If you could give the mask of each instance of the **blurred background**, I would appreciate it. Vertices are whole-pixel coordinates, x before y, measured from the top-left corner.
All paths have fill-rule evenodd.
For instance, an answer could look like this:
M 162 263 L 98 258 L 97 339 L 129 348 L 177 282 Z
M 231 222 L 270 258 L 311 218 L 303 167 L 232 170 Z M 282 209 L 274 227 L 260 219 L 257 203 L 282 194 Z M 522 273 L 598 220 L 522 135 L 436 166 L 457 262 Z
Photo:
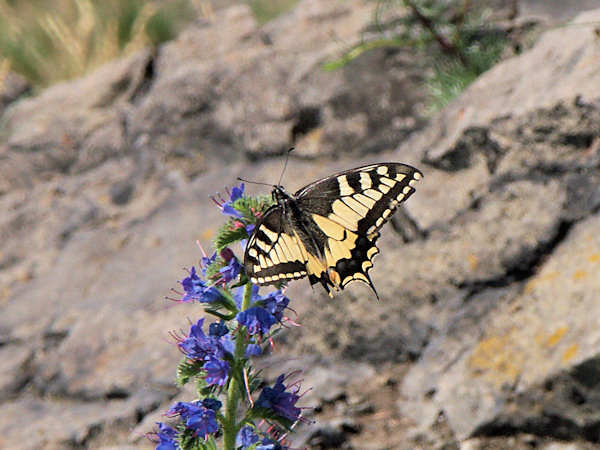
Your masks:
M 19 1 L 3 0 L 0 4 L 0 41 L 3 72 L 11 68 L 22 75 L 38 89 L 65 79 L 80 76 L 117 57 L 137 51 L 147 46 L 156 47 L 173 38 L 187 25 L 201 18 L 210 17 L 216 8 L 224 8 L 240 2 L 233 1 L 179 0 L 154 1 L 134 0 L 114 1 L 70 0 L 51 2 L 33 0 Z M 259 0 L 247 2 L 259 23 L 264 23 L 291 9 L 297 1 L 280 1 Z
M 290 192 L 342 169 L 380 161 L 398 161 L 414 165 L 426 175 L 413 196 L 382 231 L 381 250 L 371 274 L 382 300 L 377 301 L 365 286 L 351 285 L 333 301 L 302 279 L 289 285 L 295 320 L 303 325 L 278 334 L 274 351 L 262 364 L 266 378 L 301 368 L 308 393 L 302 400 L 313 425 L 300 426 L 291 440 L 294 448 L 394 449 L 399 448 L 597 448 L 600 438 L 600 333 L 596 324 L 600 308 L 600 0 L 280 0 L 219 1 L 199 0 L 56 0 L 0 0 L 0 448 L 152 448 L 145 437 L 173 401 L 191 399 L 193 392 L 174 388 L 174 372 L 180 356 L 167 335 L 202 317 L 200 305 L 174 305 L 163 299 L 201 256 L 196 241 L 212 252 L 211 239 L 224 217 L 208 197 L 243 178 L 269 183 L 278 181 L 287 149 L 295 147 L 282 182 Z M 268 193 L 254 184 L 246 189 L 251 195 Z

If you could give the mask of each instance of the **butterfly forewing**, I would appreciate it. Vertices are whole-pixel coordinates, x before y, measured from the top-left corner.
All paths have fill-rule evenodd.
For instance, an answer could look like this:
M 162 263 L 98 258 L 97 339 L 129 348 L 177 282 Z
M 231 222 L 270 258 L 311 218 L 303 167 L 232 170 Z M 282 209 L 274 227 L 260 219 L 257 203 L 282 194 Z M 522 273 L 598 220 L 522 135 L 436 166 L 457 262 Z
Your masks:
M 328 285 L 340 290 L 352 281 L 362 281 L 375 289 L 368 275 L 374 257 L 379 251 L 376 245 L 379 230 L 395 211 L 399 203 L 407 199 L 414 191 L 413 184 L 423 176 L 416 168 L 398 163 L 381 163 L 344 171 L 317 181 L 299 190 L 290 200 L 305 220 L 301 223 L 282 204 L 275 205 L 268 210 L 257 226 L 248 244 L 245 257 L 246 271 L 254 282 L 265 284 L 308 276 L 311 284 L 320 282 L 329 293 Z
M 295 195 L 301 208 L 311 213 L 329 217 L 333 220 L 342 224 L 352 231 L 364 234 L 370 234 L 380 229 L 391 216 L 396 209 L 399 203 L 407 199 L 414 191 L 413 184 L 422 177 L 421 173 L 413 167 L 404 164 L 394 163 L 381 163 L 344 171 L 313 183 L 299 190 Z
M 306 251 L 295 235 L 292 225 L 284 214 L 284 209 L 276 204 L 266 211 L 256 228 L 247 245 L 244 259 L 246 272 L 255 284 L 270 284 L 293 279 L 301 278 L 307 275 L 306 268 Z

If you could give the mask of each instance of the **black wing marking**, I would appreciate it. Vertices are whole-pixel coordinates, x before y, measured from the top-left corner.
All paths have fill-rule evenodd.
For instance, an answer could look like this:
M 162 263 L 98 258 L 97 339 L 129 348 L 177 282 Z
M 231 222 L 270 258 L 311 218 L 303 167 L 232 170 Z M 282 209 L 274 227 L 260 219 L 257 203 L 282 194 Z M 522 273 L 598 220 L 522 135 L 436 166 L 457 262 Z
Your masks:
M 246 273 L 253 283 L 263 285 L 276 283 L 288 280 L 301 278 L 307 275 L 307 253 L 306 249 L 295 233 L 293 228 L 285 216 L 282 206 L 274 205 L 266 211 L 256 227 L 246 247 L 244 261 Z
M 311 283 L 321 282 L 329 293 L 328 284 L 336 288 L 342 289 L 352 281 L 360 281 L 369 285 L 377 295 L 376 291 L 368 273 L 373 264 L 372 260 L 379 251 L 375 243 L 379 235 L 378 230 L 387 222 L 402 201 L 406 200 L 414 191 L 413 185 L 423 176 L 419 171 L 408 165 L 396 163 L 384 163 L 365 166 L 338 173 L 311 184 L 301 189 L 295 194 L 298 206 L 310 215 L 320 229 L 327 236 L 326 251 L 326 271 L 309 276 Z
M 299 190 L 295 195 L 299 206 L 305 211 L 318 214 L 329 218 L 352 231 L 367 235 L 375 232 L 383 226 L 395 211 L 400 203 L 406 200 L 415 190 L 413 186 L 422 176 L 421 172 L 410 166 L 398 163 L 380 163 L 361 167 L 341 172 L 317 181 Z

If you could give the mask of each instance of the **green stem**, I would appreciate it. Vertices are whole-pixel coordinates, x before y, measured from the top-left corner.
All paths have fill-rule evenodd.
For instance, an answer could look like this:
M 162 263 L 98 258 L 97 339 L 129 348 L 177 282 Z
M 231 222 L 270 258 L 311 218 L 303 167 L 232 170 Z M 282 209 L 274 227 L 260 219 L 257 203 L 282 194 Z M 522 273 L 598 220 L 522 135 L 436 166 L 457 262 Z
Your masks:
M 227 392 L 226 405 L 226 413 L 225 420 L 223 424 L 224 439 L 223 441 L 225 450 L 233 450 L 235 447 L 235 442 L 239 427 L 236 422 L 237 408 L 240 398 L 240 389 L 237 375 L 242 373 L 243 367 L 235 367 L 232 371 Z M 236 344 L 234 357 L 234 361 L 236 365 L 244 360 L 247 344 L 245 339 L 247 332 L 246 327 L 240 327 L 236 339 Z M 248 309 L 251 304 L 253 287 L 252 283 L 248 282 L 246 285 L 241 311 Z
M 404 4 L 411 9 L 413 13 L 425 28 L 431 33 L 433 37 L 440 46 L 444 52 L 457 58 L 465 68 L 470 68 L 470 63 L 468 59 L 461 49 L 448 40 L 440 33 L 436 29 L 434 21 L 423 13 L 413 0 L 404 0 Z

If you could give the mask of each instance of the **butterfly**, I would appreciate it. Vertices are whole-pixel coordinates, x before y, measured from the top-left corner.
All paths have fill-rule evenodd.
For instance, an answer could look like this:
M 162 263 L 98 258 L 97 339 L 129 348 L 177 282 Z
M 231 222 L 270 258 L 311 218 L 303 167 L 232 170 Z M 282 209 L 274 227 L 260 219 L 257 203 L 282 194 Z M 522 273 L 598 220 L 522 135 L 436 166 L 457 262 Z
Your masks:
M 275 204 L 266 210 L 255 227 L 245 249 L 244 260 L 245 271 L 253 283 L 261 285 L 275 284 L 308 276 L 311 286 L 320 283 L 332 299 L 334 295 L 330 289 L 342 290 L 353 281 L 366 283 L 378 295 L 368 273 L 373 265 L 373 258 L 379 251 L 376 245 L 380 229 L 396 210 L 399 204 L 415 192 L 414 185 L 423 176 L 421 172 L 411 166 L 399 163 L 379 163 L 347 170 L 316 181 L 302 188 L 291 196 L 281 185 L 275 185 L 272 194 Z

